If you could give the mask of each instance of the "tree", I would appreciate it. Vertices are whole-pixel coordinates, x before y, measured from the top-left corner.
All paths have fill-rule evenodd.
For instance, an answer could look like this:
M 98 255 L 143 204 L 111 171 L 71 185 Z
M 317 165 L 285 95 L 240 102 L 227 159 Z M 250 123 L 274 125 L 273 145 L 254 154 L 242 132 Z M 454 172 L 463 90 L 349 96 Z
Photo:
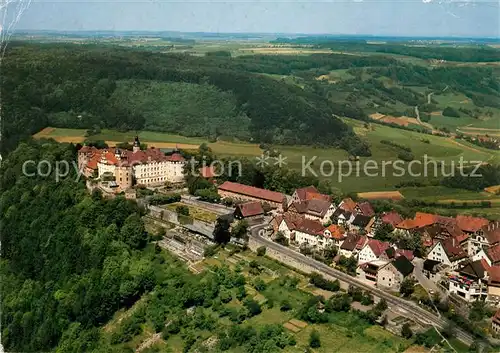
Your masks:
M 289 244 L 288 239 L 287 239 L 282 231 L 278 231 L 275 236 L 274 240 L 276 243 L 286 246 L 290 245 Z
M 260 314 L 262 310 L 260 306 L 255 300 L 251 299 L 246 299 L 243 303 L 245 307 L 246 307 L 248 311 L 250 316 L 254 316 Z
M 290 302 L 286 299 L 284 299 L 281 303 L 280 310 L 283 311 L 288 311 L 292 309 Z
M 145 230 L 141 217 L 136 213 L 127 217 L 120 231 L 120 235 L 123 242 L 127 244 L 131 247 L 135 249 L 139 249 L 143 248 L 146 244 L 148 240 L 148 235 Z
M 257 256 L 264 256 L 266 253 L 266 247 L 264 246 L 260 246 L 262 247 L 257 248 Z
M 231 235 L 230 230 L 229 232 L 230 226 L 230 224 L 228 220 L 224 218 L 218 218 L 216 224 L 214 228 L 213 237 L 214 235 L 214 241 L 219 244 L 226 244 L 230 241 Z
M 318 331 L 314 330 L 312 331 L 311 331 L 309 339 L 309 346 L 312 348 L 317 348 L 321 347 L 320 335 Z
M 246 220 L 242 220 L 238 222 L 237 222 L 235 226 L 234 225 L 231 231 L 231 236 L 240 239 L 247 239 L 248 223 Z
M 458 118 L 460 115 L 458 111 L 453 108 L 448 106 L 448 107 L 445 108 L 442 113 L 443 116 L 454 117 Z
M 391 224 L 387 223 L 382 223 L 376 230 L 374 236 L 375 239 L 382 241 L 387 241 L 391 239 L 391 234 L 394 230 L 393 226 Z
M 403 296 L 408 297 L 414 292 L 415 281 L 412 279 L 408 277 L 401 282 L 400 288 L 400 292 Z
M 410 323 L 404 323 L 401 330 L 401 336 L 407 339 L 410 339 L 413 335 L 413 333 L 409 324 Z
M 176 212 L 181 215 L 188 216 L 190 215 L 189 207 L 185 205 L 180 205 L 176 206 Z

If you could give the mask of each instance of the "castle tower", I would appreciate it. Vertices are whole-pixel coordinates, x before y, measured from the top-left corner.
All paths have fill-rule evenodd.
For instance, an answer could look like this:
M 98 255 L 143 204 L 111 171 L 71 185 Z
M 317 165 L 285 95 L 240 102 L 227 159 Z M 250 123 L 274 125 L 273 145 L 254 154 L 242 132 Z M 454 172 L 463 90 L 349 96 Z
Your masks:
M 134 140 L 133 149 L 133 151 L 134 153 L 140 151 L 140 142 L 138 136 L 136 136 Z

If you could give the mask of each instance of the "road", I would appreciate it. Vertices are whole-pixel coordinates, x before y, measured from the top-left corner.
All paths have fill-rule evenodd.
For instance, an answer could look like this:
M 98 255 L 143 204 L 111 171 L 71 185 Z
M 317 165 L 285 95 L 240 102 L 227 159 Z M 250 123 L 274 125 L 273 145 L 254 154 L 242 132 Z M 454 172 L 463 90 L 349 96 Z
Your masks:
M 448 325 L 448 320 L 439 317 L 433 314 L 411 302 L 402 299 L 365 283 L 349 275 L 328 266 L 322 263 L 305 256 L 286 247 L 273 242 L 269 239 L 260 235 L 260 231 L 265 227 L 262 225 L 258 225 L 251 228 L 251 236 L 268 248 L 280 253 L 282 256 L 286 256 L 298 262 L 304 263 L 313 268 L 319 273 L 333 277 L 367 291 L 380 298 L 384 298 L 388 304 L 406 310 L 415 320 L 430 324 L 439 329 L 443 329 Z M 472 344 L 474 338 L 462 329 L 456 328 L 455 333 L 456 338 L 468 345 Z

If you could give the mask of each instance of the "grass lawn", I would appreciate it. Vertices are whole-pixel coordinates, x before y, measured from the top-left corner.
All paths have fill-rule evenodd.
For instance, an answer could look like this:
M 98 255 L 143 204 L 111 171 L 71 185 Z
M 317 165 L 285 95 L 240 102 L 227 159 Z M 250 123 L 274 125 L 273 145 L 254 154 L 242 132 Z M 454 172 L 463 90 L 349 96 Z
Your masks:
M 179 203 L 174 203 L 166 205 L 165 207 L 173 211 L 176 211 L 176 207 L 179 206 L 185 206 L 189 208 L 189 216 L 195 219 L 201 220 L 202 221 L 212 223 L 210 222 L 215 222 L 217 218 L 217 215 L 204 209 L 178 202 Z

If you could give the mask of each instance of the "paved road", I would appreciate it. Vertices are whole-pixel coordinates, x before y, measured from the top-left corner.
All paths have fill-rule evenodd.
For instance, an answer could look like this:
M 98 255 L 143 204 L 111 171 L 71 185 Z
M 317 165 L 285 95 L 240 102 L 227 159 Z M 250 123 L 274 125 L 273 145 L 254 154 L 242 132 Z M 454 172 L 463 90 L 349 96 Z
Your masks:
M 380 298 L 384 298 L 388 304 L 398 307 L 407 311 L 410 316 L 419 321 L 430 324 L 440 329 L 445 328 L 448 322 L 446 319 L 437 316 L 420 307 L 413 303 L 397 297 L 365 283 L 353 277 L 294 251 L 288 248 L 275 243 L 267 238 L 261 236 L 259 232 L 263 228 L 263 224 L 251 228 L 251 236 L 267 247 L 299 262 L 304 263 L 313 268 L 319 273 L 333 277 L 367 291 Z M 455 334 L 456 338 L 469 345 L 473 342 L 473 336 L 456 327 Z

